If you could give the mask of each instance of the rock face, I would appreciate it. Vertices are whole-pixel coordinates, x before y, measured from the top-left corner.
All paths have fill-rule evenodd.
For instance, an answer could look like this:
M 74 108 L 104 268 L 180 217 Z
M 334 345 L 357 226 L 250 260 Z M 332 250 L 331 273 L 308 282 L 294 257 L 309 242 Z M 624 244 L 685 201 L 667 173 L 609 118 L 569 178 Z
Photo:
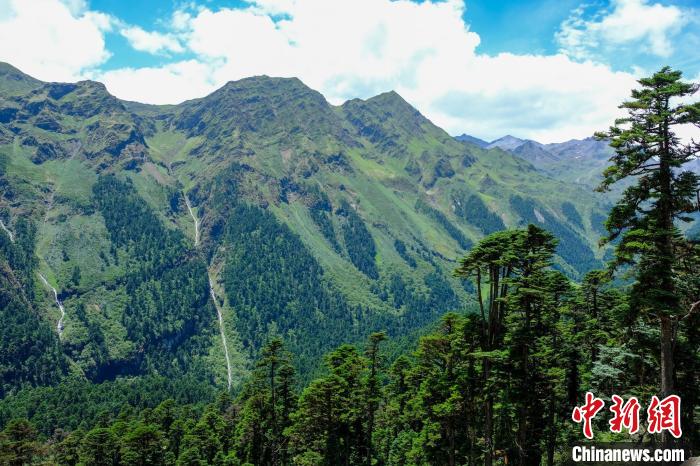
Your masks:
M 141 118 L 127 110 L 122 102 L 108 93 L 103 84 L 90 81 L 83 81 L 76 83 L 43 83 L 23 75 L 17 70 L 10 72 L 6 65 L 4 75 L 0 70 L 0 123 L 5 124 L 20 140 L 22 145 L 33 151 L 32 160 L 37 163 L 74 156 L 82 156 L 103 169 L 115 164 L 127 165 L 144 161 L 146 145 L 144 135 L 149 129 Z

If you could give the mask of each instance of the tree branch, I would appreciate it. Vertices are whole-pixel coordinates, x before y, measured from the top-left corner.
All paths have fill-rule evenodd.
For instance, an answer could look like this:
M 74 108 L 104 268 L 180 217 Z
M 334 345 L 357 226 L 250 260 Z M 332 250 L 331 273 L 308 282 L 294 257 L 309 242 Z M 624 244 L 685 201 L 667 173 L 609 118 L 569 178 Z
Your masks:
M 681 321 L 687 318 L 691 315 L 698 309 L 700 309 L 700 301 L 697 301 L 691 305 L 689 310 L 687 314 L 685 315 L 680 319 Z

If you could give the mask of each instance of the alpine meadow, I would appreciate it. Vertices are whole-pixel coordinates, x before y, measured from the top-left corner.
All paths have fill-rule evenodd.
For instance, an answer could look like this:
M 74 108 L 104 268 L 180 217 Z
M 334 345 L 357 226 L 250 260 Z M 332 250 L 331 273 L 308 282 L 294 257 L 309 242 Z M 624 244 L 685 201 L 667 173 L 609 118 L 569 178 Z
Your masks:
M 275 465 L 449 465 L 572 465 L 571 446 L 588 442 L 572 415 L 591 392 L 605 400 L 606 408 L 591 422 L 596 442 L 684 449 L 698 457 L 700 448 L 700 143 L 680 134 L 677 128 L 700 126 L 699 86 L 669 66 L 639 80 L 620 107 L 625 115 L 588 139 L 546 144 L 510 136 L 488 142 L 466 134 L 454 138 L 393 91 L 336 105 L 298 79 L 257 76 L 231 81 L 206 96 L 176 104 L 153 105 L 118 99 L 100 81 L 44 82 L 7 63 L 0 67 L 0 465 Z M 678 395 L 682 436 L 645 430 L 648 401 Z M 612 395 L 638 398 L 642 406 L 640 432 L 611 431 L 608 421 Z

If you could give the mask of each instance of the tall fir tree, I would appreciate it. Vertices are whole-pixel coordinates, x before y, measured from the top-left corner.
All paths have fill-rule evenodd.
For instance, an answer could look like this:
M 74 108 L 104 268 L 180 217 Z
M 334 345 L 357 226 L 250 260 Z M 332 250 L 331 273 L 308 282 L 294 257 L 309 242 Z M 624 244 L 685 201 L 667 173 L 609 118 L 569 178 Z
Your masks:
M 665 67 L 652 76 L 638 80 L 641 88 L 632 91 L 632 99 L 623 103 L 620 107 L 627 110 L 629 116 L 617 120 L 607 132 L 597 133 L 597 137 L 609 140 L 616 153 L 611 159 L 612 164 L 604 171 L 604 179 L 599 189 L 607 190 L 614 184 L 624 180 L 633 181 L 610 212 L 606 225 L 609 234 L 605 241 L 619 240 L 616 246 L 616 259 L 612 265 L 632 264 L 636 266 L 636 282 L 632 290 L 632 308 L 657 321 L 660 329 L 660 392 L 663 397 L 674 392 L 674 334 L 680 318 L 685 313 L 681 306 L 675 275 L 678 261 L 677 244 L 682 241 L 675 221 L 690 221 L 687 214 L 697 209 L 699 175 L 683 168 L 684 164 L 700 154 L 700 144 L 693 142 L 683 143 L 676 132 L 678 126 L 691 124 L 700 125 L 700 103 L 690 104 L 674 103 L 693 94 L 698 90 L 699 85 L 682 82 L 682 72 Z

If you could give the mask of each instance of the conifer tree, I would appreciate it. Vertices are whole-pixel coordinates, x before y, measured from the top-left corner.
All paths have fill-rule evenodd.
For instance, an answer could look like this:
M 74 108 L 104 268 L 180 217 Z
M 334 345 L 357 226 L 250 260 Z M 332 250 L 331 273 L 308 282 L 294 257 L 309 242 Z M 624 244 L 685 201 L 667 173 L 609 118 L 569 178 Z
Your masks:
M 698 91 L 698 85 L 683 82 L 681 73 L 666 66 L 652 76 L 638 80 L 641 88 L 632 91 L 631 100 L 624 102 L 620 107 L 627 110 L 629 116 L 617 120 L 609 131 L 596 134 L 600 139 L 608 139 L 615 150 L 611 165 L 604 171 L 604 179 L 599 189 L 608 190 L 614 183 L 631 179 L 632 184 L 613 208 L 606 223 L 608 235 L 605 241 L 619 240 L 616 246 L 616 259 L 613 265 L 631 264 L 636 266 L 636 282 L 632 290 L 632 308 L 657 321 L 660 329 L 660 392 L 663 397 L 674 392 L 674 333 L 679 319 L 685 312 L 681 309 L 675 276 L 678 259 L 677 244 L 681 240 L 675 221 L 689 221 L 687 214 L 698 208 L 698 175 L 684 169 L 683 165 L 700 154 L 700 144 L 682 142 L 676 131 L 679 126 L 689 124 L 700 125 L 700 103 L 689 105 L 676 102 Z
M 506 312 L 506 299 L 508 292 L 508 280 L 511 276 L 517 258 L 512 247 L 522 232 L 514 229 L 493 233 L 481 240 L 463 259 L 455 274 L 460 277 L 474 279 L 481 318 L 481 350 L 480 357 L 483 358 L 483 367 L 482 376 L 486 394 L 484 401 L 484 431 L 486 447 L 484 466 L 492 466 L 495 452 L 494 437 L 494 419 L 495 385 L 498 381 L 492 370 L 493 363 L 502 345 Z
M 379 352 L 380 345 L 387 337 L 385 332 L 377 332 L 370 335 L 368 347 L 365 354 L 369 363 L 369 372 L 366 383 L 367 429 L 367 457 L 366 462 L 368 466 L 371 466 L 373 454 L 373 441 L 375 416 L 382 394 L 380 381 L 381 358 Z

